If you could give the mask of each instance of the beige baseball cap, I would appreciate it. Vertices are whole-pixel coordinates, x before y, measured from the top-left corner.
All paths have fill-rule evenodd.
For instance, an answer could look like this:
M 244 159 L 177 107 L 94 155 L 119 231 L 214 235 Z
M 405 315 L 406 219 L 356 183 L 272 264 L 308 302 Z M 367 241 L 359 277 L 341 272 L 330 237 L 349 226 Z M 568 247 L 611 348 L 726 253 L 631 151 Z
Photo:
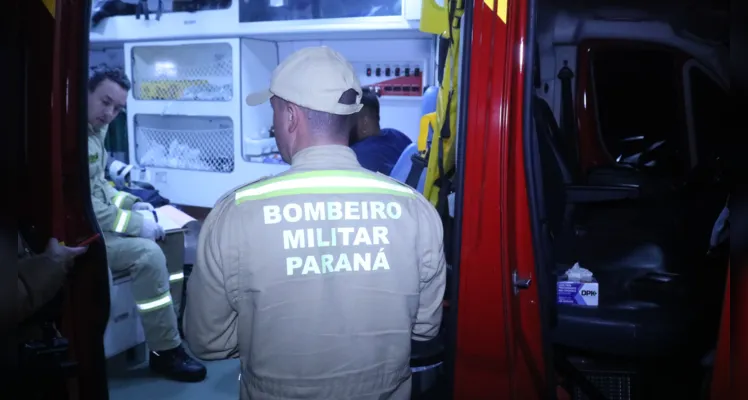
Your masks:
M 360 111 L 362 107 L 361 100 L 362 91 L 360 83 L 351 64 L 339 53 L 325 46 L 305 48 L 294 53 L 276 67 L 272 75 L 269 89 L 248 95 L 245 102 L 252 107 L 268 101 L 270 97 L 277 96 L 287 101 L 312 110 L 341 115 L 350 115 Z M 355 104 L 340 104 L 339 100 L 342 94 L 351 89 L 355 90 L 357 94 Z

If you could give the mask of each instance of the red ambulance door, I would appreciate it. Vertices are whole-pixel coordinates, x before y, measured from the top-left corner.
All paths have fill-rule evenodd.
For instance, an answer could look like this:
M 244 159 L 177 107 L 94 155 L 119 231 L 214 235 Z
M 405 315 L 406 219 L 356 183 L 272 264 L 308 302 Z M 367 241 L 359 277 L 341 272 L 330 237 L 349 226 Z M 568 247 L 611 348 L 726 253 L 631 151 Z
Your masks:
M 463 194 L 464 203 L 462 217 L 455 364 L 454 399 L 547 399 L 549 392 L 546 365 L 543 354 L 541 324 L 525 170 L 523 134 L 524 78 L 532 69 L 523 64 L 528 28 L 528 0 L 474 0 L 472 14 L 472 38 L 470 56 L 469 80 L 465 147 Z

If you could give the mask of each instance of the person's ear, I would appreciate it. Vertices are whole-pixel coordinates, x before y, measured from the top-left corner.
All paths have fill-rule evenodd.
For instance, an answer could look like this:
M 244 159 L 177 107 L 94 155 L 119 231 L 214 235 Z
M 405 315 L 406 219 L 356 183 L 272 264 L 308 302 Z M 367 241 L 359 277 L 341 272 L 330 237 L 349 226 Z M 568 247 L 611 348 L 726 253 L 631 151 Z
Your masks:
M 300 108 L 294 104 L 289 103 L 285 105 L 287 106 L 286 111 L 288 121 L 286 121 L 288 128 L 288 132 L 295 134 L 298 129 L 300 121 L 301 114 L 302 112 Z

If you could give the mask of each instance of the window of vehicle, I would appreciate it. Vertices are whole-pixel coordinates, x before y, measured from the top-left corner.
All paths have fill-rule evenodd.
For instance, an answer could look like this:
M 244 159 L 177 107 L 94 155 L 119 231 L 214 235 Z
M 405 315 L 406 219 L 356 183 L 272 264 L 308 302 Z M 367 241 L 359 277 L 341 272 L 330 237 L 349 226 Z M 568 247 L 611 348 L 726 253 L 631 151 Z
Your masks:
M 696 66 L 692 66 L 686 69 L 687 109 L 687 113 L 691 115 L 691 121 L 694 137 L 694 153 L 697 162 L 705 162 L 709 159 L 720 156 L 722 152 L 718 145 L 723 142 L 728 128 L 728 92 L 723 88 L 701 68 Z
M 689 163 L 687 137 L 682 114 L 682 89 L 680 77 L 677 73 L 675 53 L 667 50 L 631 47 L 613 47 L 596 50 L 591 56 L 593 78 L 598 117 L 598 129 L 603 143 L 611 157 L 618 163 L 631 165 L 673 176 L 681 176 Z

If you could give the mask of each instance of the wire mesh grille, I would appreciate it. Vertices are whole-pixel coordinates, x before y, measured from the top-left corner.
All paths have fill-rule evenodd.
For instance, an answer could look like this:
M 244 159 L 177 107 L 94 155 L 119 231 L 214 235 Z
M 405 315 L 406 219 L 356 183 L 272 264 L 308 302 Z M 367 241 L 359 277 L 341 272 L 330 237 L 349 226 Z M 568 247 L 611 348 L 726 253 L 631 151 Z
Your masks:
M 227 43 L 202 43 L 196 44 L 165 46 L 142 46 L 132 48 L 132 63 L 133 97 L 140 100 L 214 101 L 230 101 L 233 97 L 233 65 L 232 46 Z
M 138 160 L 138 164 L 144 166 L 187 170 L 231 173 L 234 169 L 234 133 L 233 124 L 222 123 L 219 127 L 204 129 L 193 129 L 180 127 L 181 129 L 159 127 L 136 123 L 135 136 L 136 155 Z M 194 121 L 212 117 L 171 117 L 180 119 L 181 126 L 193 124 L 198 126 L 207 124 Z M 226 120 L 230 122 L 230 118 L 221 118 L 222 122 Z
M 623 373 L 585 373 L 586 378 L 610 400 L 629 400 L 633 398 L 632 393 L 632 388 L 633 384 L 631 375 Z M 580 388 L 576 387 L 573 400 L 588 400 L 588 396 L 583 393 Z

